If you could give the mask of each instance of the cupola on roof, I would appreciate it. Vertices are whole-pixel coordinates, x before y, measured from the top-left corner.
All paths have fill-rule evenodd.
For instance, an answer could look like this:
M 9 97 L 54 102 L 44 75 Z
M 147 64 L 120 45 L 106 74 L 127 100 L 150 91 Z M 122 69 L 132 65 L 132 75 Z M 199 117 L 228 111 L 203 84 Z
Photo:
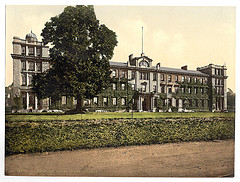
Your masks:
M 31 42 L 36 41 L 37 41 L 37 37 L 32 31 L 31 29 L 31 33 L 28 33 L 25 38 L 25 39 L 29 41 L 30 39 Z

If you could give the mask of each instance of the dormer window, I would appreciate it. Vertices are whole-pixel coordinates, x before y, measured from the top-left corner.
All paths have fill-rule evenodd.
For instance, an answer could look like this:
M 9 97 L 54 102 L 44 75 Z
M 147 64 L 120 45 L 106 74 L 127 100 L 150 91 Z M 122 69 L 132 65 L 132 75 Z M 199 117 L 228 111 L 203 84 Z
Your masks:
M 141 67 L 149 67 L 149 65 L 147 61 L 144 60 L 140 62 L 139 65 Z

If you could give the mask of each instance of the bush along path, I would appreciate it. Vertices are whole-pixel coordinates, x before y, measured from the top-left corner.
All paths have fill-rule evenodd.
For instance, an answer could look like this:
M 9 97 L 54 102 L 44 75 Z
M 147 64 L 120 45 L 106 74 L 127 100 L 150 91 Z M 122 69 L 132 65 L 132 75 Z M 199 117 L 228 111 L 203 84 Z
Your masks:
M 91 120 L 86 120 L 82 121 L 78 120 L 72 121 L 46 121 L 10 122 L 6 121 L 6 133 L 5 137 L 6 155 L 9 155 L 21 153 L 28 153 L 52 151 L 71 150 L 88 148 L 111 147 L 138 145 L 169 143 L 178 142 L 201 141 L 218 140 L 233 139 L 235 127 L 234 118 L 166 118 L 162 119 L 113 119 Z

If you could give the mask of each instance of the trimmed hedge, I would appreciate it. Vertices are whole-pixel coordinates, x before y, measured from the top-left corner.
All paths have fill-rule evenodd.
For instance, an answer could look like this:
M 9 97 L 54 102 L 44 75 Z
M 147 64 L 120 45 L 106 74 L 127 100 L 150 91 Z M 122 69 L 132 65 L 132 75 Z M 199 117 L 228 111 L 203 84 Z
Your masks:
M 17 122 L 10 122 L 6 121 L 6 155 L 22 153 L 27 153 L 53 151 L 106 147 L 112 147 L 136 145 L 177 142 L 200 141 L 234 139 L 234 118 L 172 118 L 166 119 L 113 119 L 74 121 L 39 121 Z

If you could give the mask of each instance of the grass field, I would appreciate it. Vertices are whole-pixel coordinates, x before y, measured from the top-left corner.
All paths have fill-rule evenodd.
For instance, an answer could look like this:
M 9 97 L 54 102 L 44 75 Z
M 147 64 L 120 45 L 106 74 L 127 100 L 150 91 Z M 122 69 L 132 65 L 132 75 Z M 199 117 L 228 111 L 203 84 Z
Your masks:
M 97 113 L 77 114 L 72 115 L 58 114 L 55 115 L 51 114 L 45 114 L 47 115 L 42 114 L 36 115 L 38 114 L 25 114 L 13 115 L 15 114 L 10 115 L 6 115 L 6 119 L 8 122 L 19 121 L 30 121 L 28 120 L 34 121 L 38 121 L 45 120 L 43 121 L 60 120 L 66 120 L 97 119 L 107 119 L 120 118 L 118 119 L 132 118 L 132 113 L 124 112 L 126 113 L 116 113 L 110 112 L 108 113 Z M 147 112 L 134 112 L 133 114 L 133 118 L 176 118 L 181 117 L 185 118 L 196 117 L 204 118 L 211 117 L 235 117 L 235 113 L 218 113 L 206 112 L 186 113 L 167 113 Z

